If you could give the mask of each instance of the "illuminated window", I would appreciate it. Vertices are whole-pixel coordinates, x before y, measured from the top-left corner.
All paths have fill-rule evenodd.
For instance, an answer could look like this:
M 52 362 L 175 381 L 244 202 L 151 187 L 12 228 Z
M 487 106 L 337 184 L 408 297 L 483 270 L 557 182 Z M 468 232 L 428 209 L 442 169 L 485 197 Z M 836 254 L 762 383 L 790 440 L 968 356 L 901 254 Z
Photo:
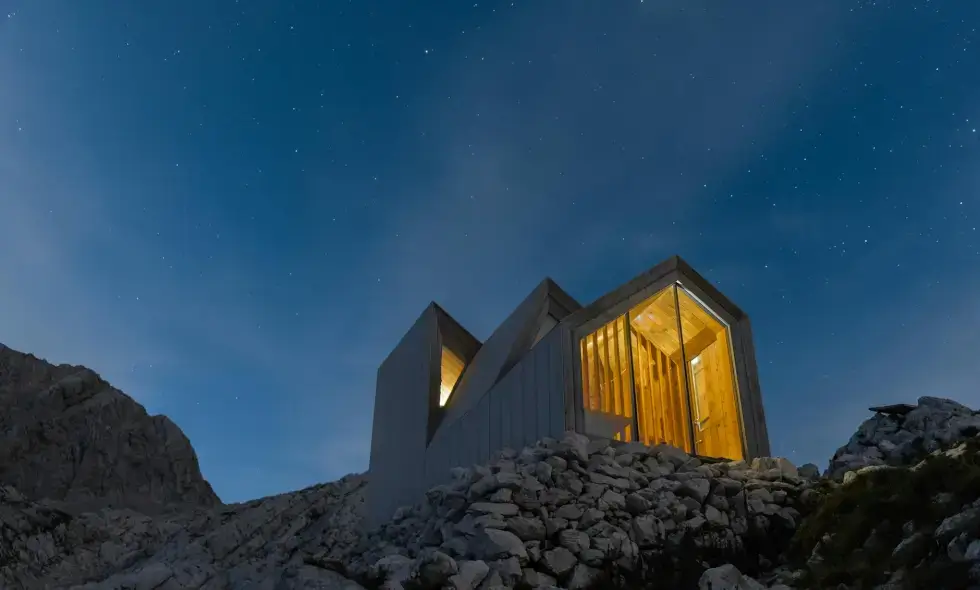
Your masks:
M 703 306 L 682 287 L 672 284 L 580 340 L 582 387 L 586 433 L 626 441 L 638 440 L 646 444 L 666 443 L 701 455 L 734 459 L 744 458 L 737 407 L 737 391 L 728 326 Z
M 638 425 L 641 441 L 648 444 L 666 443 L 692 453 L 689 409 L 684 382 L 684 371 L 678 327 L 674 291 L 672 285 L 660 291 L 630 310 L 631 345 L 635 375 L 635 390 L 638 412 Z
M 580 344 L 582 357 L 582 378 L 586 416 L 590 433 L 624 441 L 633 441 L 633 406 L 630 385 L 628 349 L 626 338 L 625 318 L 620 317 L 582 339 Z
M 464 368 L 464 363 L 462 359 L 443 345 L 441 357 L 441 376 L 439 406 L 445 406 Z
M 743 459 L 741 430 L 737 406 L 737 391 L 728 326 L 699 302 L 682 287 L 677 290 L 684 343 L 684 350 L 688 365 L 688 377 L 694 411 L 695 441 L 699 454 L 734 459 Z

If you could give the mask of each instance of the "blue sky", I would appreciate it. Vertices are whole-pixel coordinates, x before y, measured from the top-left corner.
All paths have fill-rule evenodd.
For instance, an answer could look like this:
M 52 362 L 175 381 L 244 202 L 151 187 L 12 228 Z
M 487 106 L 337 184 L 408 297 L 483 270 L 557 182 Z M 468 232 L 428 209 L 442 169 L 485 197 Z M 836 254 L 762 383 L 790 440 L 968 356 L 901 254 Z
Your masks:
M 226 502 L 242 500 L 329 480 L 367 467 L 375 368 L 427 303 L 435 299 L 481 339 L 546 275 L 584 304 L 674 253 L 686 258 L 752 316 L 773 452 L 822 465 L 867 414 L 867 406 L 942 394 L 980 407 L 980 196 L 980 7 L 971 2 L 709 2 L 703 1 L 362 3 L 237 1 L 91 4 L 64 0 L 5 1 L 0 17 L 0 342 L 51 360 L 89 365 L 155 413 L 169 414 L 193 440 L 206 476 Z

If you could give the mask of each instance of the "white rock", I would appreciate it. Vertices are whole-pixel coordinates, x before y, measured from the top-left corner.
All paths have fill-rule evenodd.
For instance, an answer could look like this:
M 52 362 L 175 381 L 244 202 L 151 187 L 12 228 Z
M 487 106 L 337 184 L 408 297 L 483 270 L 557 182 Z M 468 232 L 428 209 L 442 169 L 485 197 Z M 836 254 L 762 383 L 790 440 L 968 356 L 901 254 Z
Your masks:
M 740 573 L 738 569 L 732 564 L 727 564 L 709 569 L 704 572 L 699 580 L 698 590 L 766 590 L 764 585 L 757 581 Z

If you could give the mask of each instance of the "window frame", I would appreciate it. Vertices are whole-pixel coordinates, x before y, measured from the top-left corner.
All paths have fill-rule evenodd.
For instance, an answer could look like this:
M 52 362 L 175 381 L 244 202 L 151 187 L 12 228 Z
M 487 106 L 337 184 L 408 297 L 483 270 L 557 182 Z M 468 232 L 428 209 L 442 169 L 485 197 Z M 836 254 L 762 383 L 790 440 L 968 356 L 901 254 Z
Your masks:
M 655 273 L 658 268 L 600 299 L 583 311 L 590 312 L 589 317 L 578 323 L 568 331 L 570 341 L 567 350 L 571 353 L 570 372 L 571 383 L 570 398 L 566 397 L 566 402 L 571 402 L 573 422 L 569 426 L 578 432 L 587 434 L 582 376 L 582 359 L 580 343 L 583 338 L 611 322 L 626 315 L 628 324 L 630 311 L 657 293 L 667 288 L 672 288 L 679 336 L 683 342 L 678 289 L 683 289 L 692 300 L 725 326 L 734 383 L 735 403 L 743 456 L 747 458 L 751 456 L 748 437 L 758 435 L 754 430 L 751 434 L 747 431 L 743 405 L 755 396 L 750 395 L 741 356 L 743 351 L 735 332 L 742 318 L 735 317 L 724 305 L 718 304 L 680 268 L 675 266 L 650 281 L 650 275 Z M 700 426 L 694 420 L 694 411 L 690 386 L 690 371 L 683 344 L 681 344 L 684 394 L 688 405 L 690 447 L 696 455 L 698 453 L 695 430 Z M 632 431 L 635 435 L 639 434 L 637 405 L 632 354 L 630 352 L 629 387 L 633 406 Z M 626 330 L 627 350 L 631 350 L 630 330 Z

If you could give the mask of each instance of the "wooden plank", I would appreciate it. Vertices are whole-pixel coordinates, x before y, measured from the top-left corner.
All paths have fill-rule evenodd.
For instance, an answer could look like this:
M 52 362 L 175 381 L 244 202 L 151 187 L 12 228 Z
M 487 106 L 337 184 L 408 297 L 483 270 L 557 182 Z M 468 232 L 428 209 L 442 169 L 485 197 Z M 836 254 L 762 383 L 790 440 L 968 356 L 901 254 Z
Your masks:
M 563 387 L 564 392 L 565 418 L 564 430 L 579 431 L 583 430 L 583 419 L 585 408 L 583 393 L 585 389 L 585 383 L 582 379 L 583 375 L 584 355 L 579 353 L 579 342 L 576 338 L 576 331 L 563 321 L 556 330 L 561 330 L 561 350 L 564 380 Z
M 598 348 L 596 352 L 597 362 L 598 363 L 596 371 L 600 378 L 599 391 L 599 407 L 600 411 L 607 412 L 611 412 L 610 377 L 610 362 L 609 355 L 608 338 L 606 334 L 608 323 L 600 329 L 601 339 L 598 334 L 596 339 Z
M 499 382 L 488 394 L 490 406 L 489 417 L 489 451 L 491 454 L 502 448 L 502 423 L 501 400 L 500 391 L 497 387 L 501 384 Z
M 535 368 L 533 362 L 523 362 L 518 365 L 521 369 L 520 394 L 522 402 L 524 414 L 522 425 L 523 427 L 523 446 L 533 445 L 537 440 L 537 409 L 534 389 L 535 385 Z
M 435 485 L 448 478 L 447 452 L 444 433 L 440 433 L 431 441 L 427 455 L 428 487 Z
M 511 420 L 512 408 L 511 390 L 508 385 L 512 381 L 513 370 L 494 388 L 495 395 L 499 398 L 501 430 L 500 439 L 500 448 L 512 448 Z
M 511 447 L 518 452 L 524 448 L 524 427 L 525 415 L 523 401 L 521 396 L 522 390 L 521 386 L 523 369 L 522 365 L 518 365 L 509 373 L 508 377 L 513 376 L 513 382 L 511 388 L 511 402 L 510 406 L 511 418 Z
M 467 412 L 460 421 L 460 427 L 457 431 L 458 442 L 462 450 L 461 465 L 465 467 L 471 466 L 477 462 L 476 439 L 476 425 L 474 424 L 473 413 Z
M 602 368 L 599 359 L 601 353 L 599 345 L 598 333 L 593 333 L 590 337 L 591 348 L 588 355 L 590 367 L 590 373 L 592 381 L 592 388 L 589 409 L 599 411 L 602 407 L 602 394 L 601 387 L 602 379 L 601 374 Z
M 566 429 L 565 422 L 567 411 L 565 407 L 564 384 L 565 370 L 561 345 L 561 332 L 556 329 L 545 339 L 549 340 L 548 353 L 550 357 L 549 362 L 549 379 L 548 384 L 550 399 L 550 408 L 549 415 L 551 420 L 548 431 L 551 437 L 560 439 Z
M 623 377 L 622 356 L 619 344 L 619 339 L 621 319 L 618 319 L 606 326 L 607 332 L 612 331 L 611 335 L 612 341 L 608 347 L 612 353 L 614 363 L 610 366 L 612 370 L 612 384 L 611 391 L 613 399 L 611 406 L 613 413 L 620 416 L 626 415 L 623 400 L 624 396 L 623 391 Z
M 592 383 L 590 365 L 590 359 L 587 344 L 589 338 L 585 338 L 579 341 L 579 355 L 581 367 L 582 401 L 585 408 L 591 408 L 592 404 L 591 400 L 593 395 Z
M 457 420 L 449 426 L 445 434 L 445 439 L 446 449 L 448 450 L 447 465 L 450 469 L 460 465 L 462 461 L 462 451 L 458 442 L 458 432 L 461 422 Z
M 670 385 L 670 374 L 667 355 L 656 350 L 657 365 L 659 373 L 659 383 L 661 406 L 660 414 L 665 433 L 665 442 L 669 444 L 681 447 L 678 441 L 680 435 L 677 431 L 678 408 L 676 402 L 673 398 L 673 392 Z
M 490 435 L 490 398 L 488 394 L 485 394 L 477 407 L 477 423 L 478 447 L 477 463 L 484 464 L 489 461 L 490 453 L 490 447 L 489 443 Z
M 539 342 L 538 346 L 531 352 L 530 358 L 526 358 L 524 362 L 531 362 L 534 366 L 534 395 L 536 402 L 536 428 L 535 439 L 539 440 L 549 435 L 551 418 L 550 395 L 549 385 L 552 375 L 549 350 L 544 342 Z

